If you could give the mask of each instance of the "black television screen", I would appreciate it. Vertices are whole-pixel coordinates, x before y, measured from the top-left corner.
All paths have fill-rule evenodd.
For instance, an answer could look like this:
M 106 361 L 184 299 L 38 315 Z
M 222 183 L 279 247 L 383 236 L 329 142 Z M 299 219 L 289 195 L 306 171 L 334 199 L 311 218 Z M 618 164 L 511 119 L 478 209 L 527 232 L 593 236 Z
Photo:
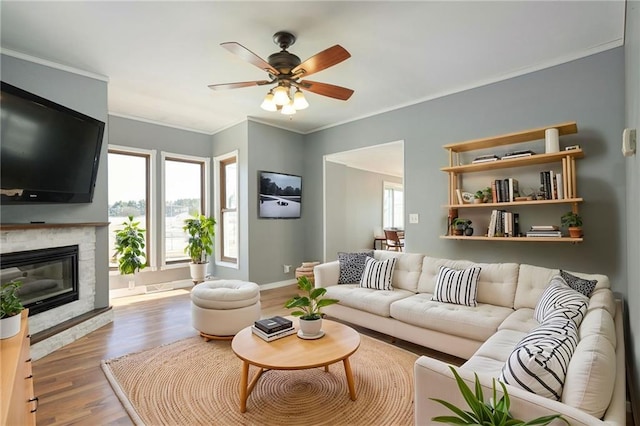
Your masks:
M 259 171 L 259 218 L 282 219 L 286 219 L 301 218 L 302 179 L 301 176 L 263 171 Z
M 92 201 L 105 124 L 103 122 L 6 83 L 2 81 L 0 100 L 1 123 L 0 146 L 0 190 L 2 204 L 19 204 L 35 202 L 46 203 L 87 203 Z

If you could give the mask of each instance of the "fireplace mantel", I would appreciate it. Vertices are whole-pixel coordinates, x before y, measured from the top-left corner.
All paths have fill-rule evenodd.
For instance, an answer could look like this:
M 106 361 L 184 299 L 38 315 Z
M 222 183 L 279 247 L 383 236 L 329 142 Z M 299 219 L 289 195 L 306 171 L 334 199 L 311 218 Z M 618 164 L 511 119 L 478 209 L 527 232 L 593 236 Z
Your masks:
M 108 226 L 110 222 L 94 222 L 72 223 L 57 223 L 35 222 L 33 223 L 8 223 L 0 224 L 0 231 L 32 229 L 66 228 L 75 227 L 101 227 Z

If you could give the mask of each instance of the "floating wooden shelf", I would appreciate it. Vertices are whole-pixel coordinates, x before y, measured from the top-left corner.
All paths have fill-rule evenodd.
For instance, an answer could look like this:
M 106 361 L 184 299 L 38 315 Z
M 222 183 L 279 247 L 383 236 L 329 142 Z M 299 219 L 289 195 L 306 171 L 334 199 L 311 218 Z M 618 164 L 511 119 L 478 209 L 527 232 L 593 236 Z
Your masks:
M 582 149 L 573 149 L 575 150 L 563 151 L 555 153 L 533 155 L 528 157 L 524 157 L 509 159 L 505 159 L 480 163 L 446 167 L 441 168 L 441 171 L 453 173 L 463 173 L 480 172 L 482 171 L 525 166 L 560 162 L 564 158 L 570 157 L 577 158 L 583 158 L 584 156 Z
M 440 236 L 441 239 L 458 240 L 481 241 L 489 241 L 496 242 L 500 241 L 511 242 L 550 242 L 573 243 L 583 242 L 583 238 L 557 237 L 498 237 L 476 236 L 464 236 L 448 235 L 446 236 Z
M 484 203 L 476 204 L 472 203 L 466 204 L 459 204 L 445 205 L 444 208 L 455 208 L 459 209 L 474 208 L 488 208 L 522 206 L 522 205 L 531 206 L 549 204 L 567 204 L 580 203 L 584 201 L 583 198 L 574 198 L 570 199 L 541 200 L 533 200 L 513 202 L 489 203 Z

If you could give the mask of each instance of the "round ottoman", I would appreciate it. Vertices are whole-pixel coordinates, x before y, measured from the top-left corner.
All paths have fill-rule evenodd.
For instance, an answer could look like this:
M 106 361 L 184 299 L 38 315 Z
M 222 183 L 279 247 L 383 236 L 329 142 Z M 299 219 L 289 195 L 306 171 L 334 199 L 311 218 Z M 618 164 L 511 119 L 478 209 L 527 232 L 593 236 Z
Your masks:
M 238 332 L 248 326 L 253 325 L 256 320 L 260 319 L 261 310 L 259 286 L 255 283 L 236 280 L 218 280 L 201 282 L 191 290 L 192 321 L 193 327 L 199 331 L 206 341 L 213 339 L 231 339 Z

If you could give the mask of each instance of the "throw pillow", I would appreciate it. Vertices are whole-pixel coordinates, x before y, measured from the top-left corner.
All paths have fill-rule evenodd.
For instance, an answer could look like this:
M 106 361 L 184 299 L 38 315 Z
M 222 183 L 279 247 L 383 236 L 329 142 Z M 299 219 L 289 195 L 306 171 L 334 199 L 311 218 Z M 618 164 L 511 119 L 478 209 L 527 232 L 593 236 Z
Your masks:
M 579 326 L 587 311 L 589 299 L 582 294 L 574 290 L 564 283 L 561 277 L 555 276 L 551 280 L 549 285 L 543 293 L 534 310 L 534 318 L 540 323 L 544 323 L 552 319 L 560 318 L 573 320 L 577 326 Z
M 338 284 L 351 284 L 360 282 L 364 269 L 367 256 L 372 257 L 373 255 L 373 251 L 369 251 L 365 252 L 346 253 L 338 252 L 338 258 L 340 270 Z
M 502 369 L 499 380 L 511 385 L 551 399 L 560 400 L 569 363 L 578 342 L 577 326 L 573 321 L 557 319 L 541 325 L 536 328 L 521 340 L 510 355 Z
M 391 258 L 379 261 L 371 257 L 367 257 L 363 274 L 360 283 L 360 287 L 381 290 L 392 290 L 392 277 L 397 258 Z
M 573 275 L 565 271 L 560 270 L 560 275 L 569 286 L 573 289 L 583 294 L 588 297 L 590 297 L 597 283 L 597 280 L 587 280 Z
M 445 266 L 441 266 L 437 275 L 435 289 L 431 300 L 442 302 L 477 307 L 477 301 L 476 301 L 478 281 L 481 267 L 471 267 L 464 270 L 456 270 Z

